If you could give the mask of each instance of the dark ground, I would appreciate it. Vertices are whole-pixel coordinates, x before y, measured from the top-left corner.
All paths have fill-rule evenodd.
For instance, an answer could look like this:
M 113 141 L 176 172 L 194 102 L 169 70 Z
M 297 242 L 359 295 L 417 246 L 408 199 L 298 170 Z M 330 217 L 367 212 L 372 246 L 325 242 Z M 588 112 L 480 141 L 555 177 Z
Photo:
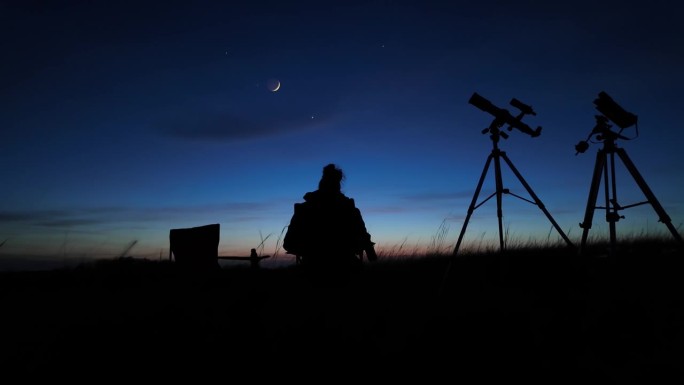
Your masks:
M 684 257 L 683 253 L 639 248 L 610 259 L 596 256 L 581 258 L 563 250 L 538 250 L 460 257 L 452 262 L 447 281 L 442 281 L 449 259 L 435 258 L 399 262 L 381 261 L 366 266 L 342 284 L 334 284 L 331 276 L 314 283 L 297 267 L 254 271 L 244 268 L 224 269 L 214 274 L 194 274 L 178 271 L 169 263 L 122 259 L 68 270 L 0 274 L 1 321 L 0 363 L 3 374 L 20 373 L 24 377 L 40 376 L 141 375 L 172 377 L 183 374 L 217 376 L 224 382 L 246 375 L 256 380 L 273 378 L 335 380 L 419 379 L 421 383 L 454 382 L 458 380 L 593 383 L 681 383 L 684 379 L 684 306 L 682 297 Z

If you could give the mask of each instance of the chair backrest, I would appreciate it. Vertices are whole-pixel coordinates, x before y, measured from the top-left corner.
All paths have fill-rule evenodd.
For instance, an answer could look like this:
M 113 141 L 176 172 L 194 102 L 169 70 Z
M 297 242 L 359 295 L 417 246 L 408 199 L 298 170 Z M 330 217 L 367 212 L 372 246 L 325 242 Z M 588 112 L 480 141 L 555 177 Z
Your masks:
M 176 263 L 180 266 L 193 269 L 216 269 L 220 267 L 218 263 L 218 248 L 220 237 L 220 224 L 212 224 L 203 226 L 189 228 L 173 229 L 170 230 L 170 247 L 169 258 L 172 254 Z

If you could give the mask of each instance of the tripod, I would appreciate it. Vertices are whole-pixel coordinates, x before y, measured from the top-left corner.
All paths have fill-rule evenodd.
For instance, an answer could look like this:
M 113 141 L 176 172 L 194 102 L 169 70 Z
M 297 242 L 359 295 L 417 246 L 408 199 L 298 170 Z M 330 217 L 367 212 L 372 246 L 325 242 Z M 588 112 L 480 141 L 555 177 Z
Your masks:
M 580 254 L 585 247 L 589 231 L 592 226 L 592 221 L 595 209 L 606 209 L 606 220 L 609 224 L 610 248 L 611 252 L 615 252 L 616 238 L 616 222 L 625 217 L 619 215 L 619 211 L 644 204 L 650 203 L 658 215 L 660 222 L 664 223 L 674 237 L 680 244 L 684 243 L 681 236 L 672 224 L 671 220 L 623 148 L 619 148 L 615 143 L 616 139 L 624 137 L 607 129 L 603 129 L 603 147 L 598 151 L 586 208 L 584 219 L 580 226 L 583 230 L 580 248 Z M 617 188 L 615 176 L 615 156 L 616 152 L 647 199 L 646 201 L 624 206 L 619 205 L 617 201 Z M 596 204 L 602 177 L 604 181 L 605 207 L 597 207 Z
M 505 245 L 503 233 L 503 223 L 502 198 L 504 194 L 509 194 L 532 204 L 536 204 L 543 212 L 570 248 L 574 246 L 553 218 L 544 205 L 508 157 L 505 152 L 499 149 L 498 144 L 501 136 L 505 139 L 509 136 L 500 130 L 499 124 L 496 120 L 482 133 L 490 133 L 490 137 L 492 141 L 493 148 L 486 161 L 485 165 L 466 215 L 466 217 L 453 253 L 454 256 L 457 255 L 469 221 L 475 209 L 476 209 L 496 195 L 498 226 L 499 242 L 501 251 L 505 250 Z M 533 201 L 510 192 L 510 190 L 503 187 L 503 183 L 501 171 L 501 159 L 503 159 L 533 199 Z M 479 204 L 477 202 L 485 178 L 493 159 L 494 165 L 496 190 Z

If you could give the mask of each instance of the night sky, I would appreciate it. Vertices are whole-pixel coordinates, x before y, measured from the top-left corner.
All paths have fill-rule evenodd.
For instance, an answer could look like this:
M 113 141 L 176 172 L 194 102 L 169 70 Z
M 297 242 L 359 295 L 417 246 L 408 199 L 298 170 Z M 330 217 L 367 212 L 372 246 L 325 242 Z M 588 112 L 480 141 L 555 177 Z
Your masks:
M 17 1 L 0 3 L 0 184 L 0 257 L 41 256 L 72 259 L 117 257 L 132 241 L 138 240 L 130 255 L 148 258 L 167 257 L 169 229 L 221 223 L 220 255 L 246 255 L 264 239 L 262 254 L 274 254 L 280 235 L 305 192 L 315 190 L 324 164 L 337 163 L 347 175 L 342 190 L 355 200 L 380 251 L 392 253 L 422 250 L 428 247 L 453 248 L 493 142 L 481 132 L 494 117 L 467 102 L 474 92 L 516 115 L 509 102 L 513 97 L 532 106 L 538 115 L 522 119 L 532 127 L 543 126 L 542 135 L 534 138 L 516 129 L 500 144 L 567 235 L 578 243 L 596 154 L 601 144 L 592 144 L 585 154 L 575 155 L 575 143 L 585 139 L 596 123 L 594 100 L 602 90 L 639 118 L 638 128 L 626 128 L 618 145 L 626 150 L 678 229 L 684 220 L 682 162 L 684 87 L 684 26 L 673 2 L 412 1 L 272 2 Z M 503 213 L 510 242 L 560 239 L 540 209 L 512 196 L 504 196 Z M 617 236 L 667 233 L 652 207 L 646 205 L 623 210 Z M 463 242 L 472 246 L 497 239 L 496 206 L 493 199 L 474 211 Z M 646 200 L 630 176 L 618 168 L 618 199 L 624 205 Z M 606 237 L 608 226 L 602 211 L 596 211 L 591 235 Z M 524 188 L 504 166 L 504 186 L 527 198 Z M 481 198 L 494 192 L 492 167 Z M 443 224 L 448 230 L 445 239 L 433 243 Z

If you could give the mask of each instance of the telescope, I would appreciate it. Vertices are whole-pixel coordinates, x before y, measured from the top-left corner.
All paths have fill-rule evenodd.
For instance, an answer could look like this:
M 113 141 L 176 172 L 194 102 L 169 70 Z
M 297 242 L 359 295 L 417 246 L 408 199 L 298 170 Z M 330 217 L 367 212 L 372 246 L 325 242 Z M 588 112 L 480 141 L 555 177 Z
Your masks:
M 508 110 L 497 107 L 488 100 L 474 92 L 468 102 L 495 117 L 488 127 L 482 130 L 482 134 L 489 134 L 493 148 L 486 161 L 485 165 L 466 215 L 460 234 L 454 249 L 453 256 L 457 255 L 472 213 L 479 207 L 491 198 L 496 195 L 499 240 L 500 250 L 504 252 L 505 246 L 502 204 L 503 196 L 508 194 L 539 207 L 543 212 L 568 245 L 572 247 L 572 243 L 555 221 L 551 215 L 504 151 L 499 148 L 500 138 L 506 139 L 508 134 L 501 131 L 500 127 L 505 124 L 509 125 L 506 130 L 510 131 L 515 128 L 533 137 L 539 136 L 542 128 L 538 127 L 534 130 L 521 121 L 524 115 L 536 115 L 532 107 L 514 98 L 510 100 L 511 105 L 521 111 L 514 117 Z M 526 198 L 514 193 L 508 188 L 504 188 L 501 166 L 501 162 L 507 165 L 528 193 L 532 200 Z M 496 191 L 478 203 L 478 198 L 489 169 L 490 165 L 494 166 L 495 181 Z
M 497 127 L 501 127 L 504 123 L 509 125 L 508 130 L 512 130 L 512 128 L 516 128 L 522 132 L 534 137 L 536 137 L 540 135 L 542 127 L 538 127 L 533 129 L 521 121 L 522 118 L 525 114 L 536 115 L 531 106 L 525 104 L 514 98 L 509 103 L 520 110 L 520 114 L 515 118 L 508 110 L 500 108 L 496 106 L 488 100 L 477 93 L 473 93 L 473 94 L 468 102 L 485 112 L 489 113 L 495 117 L 495 120 L 491 123 Z

